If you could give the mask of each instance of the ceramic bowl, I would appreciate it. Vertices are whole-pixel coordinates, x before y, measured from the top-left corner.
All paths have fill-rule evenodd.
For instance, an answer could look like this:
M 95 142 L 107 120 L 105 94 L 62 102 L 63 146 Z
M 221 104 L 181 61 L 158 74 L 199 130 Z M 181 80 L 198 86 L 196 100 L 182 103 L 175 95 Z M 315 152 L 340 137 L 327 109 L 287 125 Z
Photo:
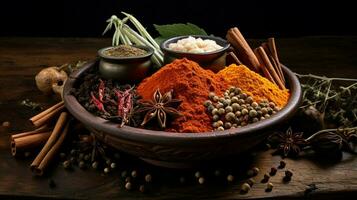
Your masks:
M 147 76 L 152 63 L 151 61 L 151 57 L 154 51 L 152 48 L 145 46 L 141 46 L 131 45 L 134 47 L 142 49 L 148 52 L 147 54 L 139 56 L 123 57 L 116 57 L 107 55 L 103 52 L 114 47 L 106 47 L 98 50 L 98 55 L 100 59 L 99 66 L 99 71 L 102 76 L 107 79 L 114 79 L 119 80 L 124 83 L 134 83 L 140 81 Z
M 224 48 L 214 51 L 205 53 L 192 53 L 176 51 L 169 49 L 169 44 L 175 43 L 179 40 L 189 37 L 190 36 L 180 36 L 171 38 L 162 42 L 160 47 L 164 54 L 164 63 L 166 64 L 171 63 L 174 59 L 184 58 L 184 57 L 188 59 L 196 62 L 204 68 L 209 69 L 215 72 L 217 72 L 226 66 L 226 52 L 231 45 L 225 40 L 221 38 L 212 36 L 198 35 L 189 35 L 195 38 L 209 39 L 215 41 L 219 45 Z
M 286 106 L 274 115 L 267 119 L 239 128 L 216 132 L 192 133 L 177 133 L 161 131 L 156 131 L 126 126 L 119 128 L 117 124 L 96 116 L 88 112 L 77 100 L 70 92 L 73 87 L 78 87 L 81 78 L 89 68 L 95 67 L 98 63 L 94 61 L 88 63 L 81 69 L 70 75 L 64 86 L 64 97 L 65 105 L 69 112 L 95 134 L 101 140 L 107 144 L 119 150 L 138 157 L 154 164 L 169 167 L 184 167 L 196 163 L 213 159 L 227 157 L 248 151 L 261 142 L 277 127 L 293 116 L 298 109 L 302 95 L 300 83 L 298 79 L 294 73 L 284 66 L 282 68 L 287 81 L 287 86 L 290 91 L 290 98 Z

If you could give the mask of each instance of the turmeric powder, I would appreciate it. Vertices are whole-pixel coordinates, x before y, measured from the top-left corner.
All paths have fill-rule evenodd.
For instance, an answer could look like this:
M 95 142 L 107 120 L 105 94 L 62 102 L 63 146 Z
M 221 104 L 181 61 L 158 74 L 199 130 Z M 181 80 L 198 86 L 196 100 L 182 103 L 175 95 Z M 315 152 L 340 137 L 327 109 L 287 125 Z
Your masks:
M 259 102 L 265 99 L 274 102 L 277 106 L 281 108 L 285 106 L 289 99 L 290 93 L 289 95 L 289 90 L 281 90 L 279 87 L 260 75 L 252 71 L 243 65 L 238 65 L 233 64 L 223 69 L 217 74 L 223 77 L 227 83 L 233 86 L 241 88 L 244 92 L 253 97 L 254 100 Z

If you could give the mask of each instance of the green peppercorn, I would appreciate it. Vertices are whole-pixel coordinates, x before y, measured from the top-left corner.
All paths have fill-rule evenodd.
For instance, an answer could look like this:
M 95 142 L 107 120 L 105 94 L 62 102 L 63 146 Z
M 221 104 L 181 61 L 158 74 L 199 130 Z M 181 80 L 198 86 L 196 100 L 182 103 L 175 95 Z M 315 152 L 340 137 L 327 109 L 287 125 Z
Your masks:
M 225 99 L 223 103 L 225 107 L 226 106 L 229 106 L 231 104 L 231 100 L 229 99 Z
M 231 102 L 234 103 L 238 103 L 239 100 L 238 97 L 234 96 L 231 98 Z
M 273 102 L 269 102 L 269 107 L 274 108 L 275 108 L 275 103 Z
M 212 125 L 213 128 L 218 128 L 220 126 L 218 122 L 214 122 Z
M 243 114 L 239 111 L 236 111 L 235 113 L 236 117 L 239 117 Z
M 131 190 L 132 188 L 132 184 L 129 182 L 128 181 L 125 185 L 125 187 L 127 190 Z
M 262 115 L 262 112 L 260 111 L 261 110 L 257 111 L 257 116 L 259 119 Z
M 238 111 L 240 109 L 240 105 L 237 103 L 233 103 L 231 106 L 233 110 L 234 111 Z
M 269 182 L 267 185 L 266 192 L 268 192 L 272 191 L 273 187 L 273 183 Z
M 241 93 L 241 89 L 239 88 L 235 88 L 234 92 L 235 92 L 236 95 L 239 95 Z
M 273 114 L 273 109 L 269 107 L 266 109 L 268 109 L 268 113 L 269 115 Z
M 138 174 L 136 170 L 134 170 L 131 172 L 131 176 L 134 178 L 136 178 Z
M 204 184 L 205 180 L 204 177 L 199 177 L 198 180 L 199 184 Z
M 247 115 L 249 113 L 248 110 L 249 109 L 244 108 L 243 110 L 242 108 L 241 114 L 243 115 Z
M 115 164 L 114 162 L 110 164 L 110 166 L 112 169 L 116 168 L 116 162 Z
M 235 123 L 233 124 L 232 125 L 233 128 L 237 128 L 239 126 Z
M 255 116 L 252 120 L 253 123 L 255 123 L 259 121 L 260 120 L 256 117 Z
M 132 178 L 130 177 L 126 177 L 125 180 L 126 184 L 128 182 L 131 182 Z
M 251 104 L 253 102 L 253 98 L 250 96 L 249 96 L 245 99 L 246 103 L 247 103 Z
M 256 117 L 257 115 L 257 111 L 255 110 L 250 110 L 249 112 L 249 116 L 252 118 Z
M 225 130 L 223 126 L 218 127 L 216 130 L 219 131 L 224 131 Z
M 248 192 L 251 188 L 249 184 L 248 183 L 244 183 L 241 187 L 240 192 L 244 194 Z
M 251 105 L 254 109 L 255 108 L 259 106 L 257 102 L 252 102 Z
M 225 130 L 226 129 L 230 129 L 232 126 L 233 125 L 229 122 L 226 122 L 224 125 Z
M 125 170 L 121 172 L 121 176 L 122 178 L 126 178 L 128 174 L 129 173 Z
M 218 115 L 213 115 L 212 118 L 213 121 L 215 122 L 219 120 L 220 118 L 220 116 Z
M 268 113 L 268 109 L 264 107 L 264 108 L 261 109 L 262 114 L 264 115 Z
M 230 174 L 227 176 L 227 181 L 229 182 L 233 182 L 234 178 L 234 176 Z
M 210 105 L 207 107 L 207 111 L 210 113 L 212 113 L 213 109 L 214 109 L 216 108 L 212 105 Z
M 219 108 L 218 110 L 218 114 L 221 115 L 225 114 L 225 109 L 223 108 Z
M 217 121 L 217 122 L 219 126 L 223 126 L 224 124 L 222 120 L 221 120 Z
M 251 178 L 247 180 L 247 182 L 250 186 L 251 187 L 255 184 L 255 180 L 252 178 Z
M 85 164 L 84 161 L 80 161 L 78 165 L 80 169 L 84 169 L 85 168 Z
M 212 99 L 212 101 L 217 102 L 219 101 L 219 97 L 218 96 L 214 96 Z
M 225 119 L 228 121 L 233 121 L 235 118 L 235 114 L 232 112 L 230 112 L 225 115 Z
M 63 166 L 65 169 L 69 169 L 71 164 L 71 162 L 67 160 L 63 162 Z
M 212 104 L 213 103 L 209 100 L 207 100 L 204 102 L 204 106 L 208 107 L 208 106 Z
M 244 99 L 239 99 L 238 102 L 240 105 L 246 104 L 245 103 Z
M 150 182 L 152 181 L 152 177 L 151 174 L 147 174 L 145 177 L 145 181 L 149 183 Z
M 261 118 L 260 116 L 260 120 L 264 120 L 266 118 L 262 116 Z
M 265 118 L 269 118 L 271 116 L 269 114 L 265 114 L 264 117 Z
M 236 88 L 234 86 L 230 86 L 229 88 L 229 92 L 235 92 Z
M 215 107 L 212 111 L 212 115 L 215 115 L 219 114 L 218 111 L 217 107 L 216 109 Z
M 98 161 L 97 163 L 96 161 L 92 163 L 92 167 L 93 169 L 97 169 L 98 167 Z
M 226 113 L 233 112 L 233 108 L 231 106 L 227 106 L 225 109 L 225 111 Z
M 229 95 L 225 95 L 224 98 L 226 99 L 230 99 L 230 96 Z
M 234 91 L 233 93 L 232 91 L 229 95 L 230 98 L 234 97 L 235 95 Z
M 218 104 L 217 102 L 216 108 L 220 109 L 218 108 L 224 108 L 224 104 L 220 102 Z
M 242 93 L 242 95 L 241 93 L 239 97 L 242 99 L 245 99 L 249 96 L 245 93 Z
M 139 187 L 139 191 L 142 193 L 143 193 L 147 190 L 146 189 L 144 185 L 140 185 Z
M 223 95 L 225 96 L 229 96 L 229 91 L 227 91 L 229 90 L 225 91 Z
M 214 92 L 210 92 L 208 95 L 208 96 L 212 101 L 215 96 L 216 96 Z
M 226 100 L 224 99 L 226 98 L 220 97 L 218 101 L 222 103 Z

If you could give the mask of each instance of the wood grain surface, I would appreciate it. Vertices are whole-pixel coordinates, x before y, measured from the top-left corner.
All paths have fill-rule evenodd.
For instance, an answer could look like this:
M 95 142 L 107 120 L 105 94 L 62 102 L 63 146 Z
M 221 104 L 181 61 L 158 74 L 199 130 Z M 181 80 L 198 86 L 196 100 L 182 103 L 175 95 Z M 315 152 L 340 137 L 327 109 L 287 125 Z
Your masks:
M 0 199 L 46 199 L 50 198 L 61 199 L 229 199 L 330 199 L 353 198 L 357 197 L 357 156 L 344 154 L 341 162 L 319 158 L 308 154 L 298 159 L 284 159 L 287 163 L 286 168 L 294 172 L 292 181 L 288 183 L 281 181 L 285 170 L 279 170 L 276 176 L 270 178 L 275 188 L 270 192 L 265 192 L 266 184 L 260 183 L 263 174 L 269 171 L 272 166 L 277 166 L 282 158 L 272 155 L 272 151 L 259 151 L 229 160 L 204 163 L 200 168 L 188 170 L 177 170 L 165 169 L 151 166 L 135 158 L 124 155 L 120 162 L 117 170 L 108 175 L 89 169 L 85 170 L 75 169 L 71 171 L 64 170 L 57 160 L 42 178 L 32 176 L 29 165 L 35 155 L 25 158 L 12 158 L 10 151 L 9 136 L 13 133 L 31 129 L 27 121 L 36 111 L 21 105 L 21 100 L 28 99 L 39 104 L 45 108 L 57 101 L 54 97 L 42 95 L 37 89 L 34 80 L 35 74 L 44 67 L 74 62 L 80 60 L 89 60 L 96 57 L 96 52 L 99 48 L 110 45 L 110 39 L 78 38 L 0 38 L 0 123 L 8 120 L 11 124 L 11 128 L 0 127 Z M 357 37 L 306 37 L 303 38 L 276 39 L 280 60 L 294 71 L 300 73 L 311 73 L 329 76 L 357 78 Z M 150 186 L 151 191 L 147 194 L 142 194 L 136 189 L 132 191 L 126 191 L 123 186 L 124 182 L 120 177 L 121 170 L 136 169 L 141 173 L 149 172 L 153 174 L 153 182 Z M 255 178 L 257 182 L 248 194 L 239 194 L 240 183 L 244 180 L 246 170 L 255 165 L 260 168 L 261 173 Z M 195 170 L 201 170 L 207 178 L 205 184 L 199 185 L 194 178 Z M 232 184 L 227 184 L 225 178 L 229 172 L 237 178 Z M 311 193 L 305 192 L 308 184 L 315 184 L 317 189 Z M 216 168 L 222 171 L 222 178 L 215 178 L 212 174 Z M 50 188 L 48 182 L 52 178 L 56 184 L 56 188 Z M 183 175 L 187 180 L 185 184 L 180 184 L 179 179 Z M 262 40 L 250 40 L 251 45 L 258 44 Z

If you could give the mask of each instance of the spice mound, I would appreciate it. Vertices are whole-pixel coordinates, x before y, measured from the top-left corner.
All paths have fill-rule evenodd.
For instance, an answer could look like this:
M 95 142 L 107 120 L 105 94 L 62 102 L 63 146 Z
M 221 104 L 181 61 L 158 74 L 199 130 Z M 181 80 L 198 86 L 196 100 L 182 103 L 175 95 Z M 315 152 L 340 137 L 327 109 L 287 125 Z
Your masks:
M 283 90 L 279 88 L 279 87 L 260 75 L 252 71 L 243 65 L 238 65 L 232 64 L 219 72 L 218 75 L 221 75 L 228 83 L 230 85 L 241 88 L 243 92 L 254 98 L 257 102 L 259 102 L 265 99 L 273 102 L 280 108 L 284 107 L 287 103 L 290 95 L 288 90 Z
M 147 78 L 138 86 L 137 91 L 140 96 L 144 99 L 150 100 L 157 89 L 164 93 L 173 90 L 175 98 L 183 101 L 177 109 L 183 116 L 175 119 L 167 128 L 166 131 L 185 132 L 203 132 L 212 130 L 211 123 L 211 117 L 206 112 L 206 110 L 203 104 L 210 92 L 214 92 L 218 95 L 221 95 L 229 87 L 221 76 L 216 76 L 212 71 L 203 69 L 196 63 L 185 58 L 183 59 L 179 59 L 163 67 L 150 77 Z
M 141 56 L 147 54 L 147 51 L 144 50 L 139 48 L 128 45 L 120 45 L 115 47 L 114 47 L 104 51 L 104 54 L 109 56 L 118 57 L 128 57 Z

